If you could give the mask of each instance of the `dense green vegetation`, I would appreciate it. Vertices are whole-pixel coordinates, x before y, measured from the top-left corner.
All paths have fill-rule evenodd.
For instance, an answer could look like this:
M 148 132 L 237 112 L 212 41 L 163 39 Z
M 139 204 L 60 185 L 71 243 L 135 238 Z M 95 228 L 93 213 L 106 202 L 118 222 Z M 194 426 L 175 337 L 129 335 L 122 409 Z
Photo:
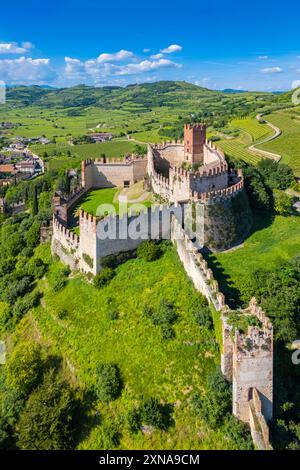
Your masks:
M 226 436 L 222 429 L 218 431 L 209 429 L 200 417 L 194 416 L 190 398 L 192 391 L 205 388 L 207 373 L 215 368 L 219 361 L 219 351 L 211 326 L 198 326 L 190 313 L 206 303 L 202 296 L 195 292 L 182 267 L 173 248 L 163 244 L 162 257 L 151 262 L 138 258 L 130 260 L 116 267 L 114 276 L 107 285 L 97 289 L 80 277 L 69 278 L 58 288 L 53 289 L 53 281 L 61 275 L 61 263 L 51 262 L 47 246 L 37 247 L 35 256 L 42 260 L 49 268 L 45 279 L 37 282 L 43 296 L 41 305 L 32 309 L 19 323 L 16 332 L 10 332 L 10 343 L 22 348 L 24 341 L 36 341 L 37 336 L 41 349 L 32 354 L 31 363 L 37 364 L 32 370 L 33 377 L 27 390 L 30 398 L 25 398 L 26 405 L 22 414 L 15 417 L 15 423 L 20 423 L 21 428 L 17 427 L 17 444 L 30 448 L 46 445 L 50 448 L 63 448 L 73 446 L 77 438 L 81 441 L 79 448 L 154 448 L 235 448 L 235 442 Z M 31 437 L 25 432 L 31 419 L 35 419 L 42 411 L 38 404 L 48 372 L 48 364 L 53 362 L 55 356 L 57 385 L 53 391 L 53 400 L 48 403 L 60 403 L 55 420 L 60 424 L 66 415 L 71 416 L 70 427 L 66 429 L 67 435 L 57 435 L 58 424 L 53 429 L 53 434 L 45 445 L 43 426 L 44 418 L 40 418 L 34 428 Z M 91 395 L 85 406 L 92 406 L 84 418 L 85 437 L 76 436 L 72 427 L 75 405 L 74 396 Z M 143 312 L 147 305 L 163 318 L 161 325 L 171 321 L 173 332 L 172 338 L 163 338 L 159 329 Z M 24 375 L 23 362 L 11 367 L 18 369 L 20 378 Z M 17 354 L 9 352 L 9 364 L 13 364 Z M 66 391 L 61 382 L 68 383 L 73 391 Z M 195 429 L 202 429 L 201 439 L 195 435 Z M 170 312 L 176 316 L 176 321 L 171 320 Z M 101 418 L 99 423 L 97 419 L 98 412 Z M 40 441 L 35 440 L 40 432 Z
M 49 90 L 38 87 L 21 87 L 9 89 L 7 106 L 0 110 L 0 121 L 12 121 L 16 126 L 5 135 L 5 142 L 16 135 L 32 136 L 47 135 L 52 144 L 31 146 L 46 161 L 48 170 L 44 176 L 0 190 L 9 203 L 25 199 L 28 210 L 18 216 L 0 216 L 0 333 L 7 346 L 7 364 L 0 367 L 0 447 L 30 449 L 193 449 L 252 449 L 249 430 L 230 415 L 231 389 L 220 373 L 220 320 L 188 279 L 173 247 L 167 243 L 144 242 L 136 251 L 107 257 L 103 262 L 104 269 L 91 281 L 78 273 L 74 273 L 51 256 L 48 244 L 39 246 L 40 224 L 51 219 L 51 196 L 55 189 L 67 194 L 78 186 L 78 176 L 70 177 L 66 169 L 78 168 L 83 157 L 119 157 L 130 152 L 143 153 L 140 143 L 182 137 L 183 123 L 187 121 L 205 121 L 212 137 L 231 159 L 231 165 L 243 168 L 246 186 L 254 217 L 253 228 L 242 246 L 225 253 L 207 254 L 207 258 L 231 307 L 245 306 L 254 295 L 272 320 L 275 330 L 275 418 L 272 428 L 272 441 L 277 448 L 299 448 L 299 366 L 292 365 L 288 344 L 300 334 L 299 312 L 300 296 L 300 218 L 292 209 L 292 198 L 283 191 L 289 188 L 298 189 L 292 170 L 297 174 L 300 160 L 298 149 L 300 112 L 298 108 L 281 109 L 290 106 L 290 96 L 261 93 L 227 94 L 208 90 L 182 82 L 161 82 L 133 86 L 96 88 L 80 86 L 69 89 Z M 268 119 L 284 131 L 281 137 L 261 147 L 283 155 L 280 165 L 249 152 L 248 146 L 261 142 L 273 132 L 266 124 L 255 119 L 257 112 L 269 112 Z M 100 204 L 111 203 L 118 209 L 118 188 L 91 191 L 77 206 L 95 215 Z M 79 143 L 90 139 L 81 137 L 93 131 L 112 132 L 115 139 L 103 144 Z M 127 193 L 130 200 L 140 199 L 142 187 L 133 187 Z M 248 326 L 235 317 L 232 324 L 242 329 Z M 239 197 L 234 203 L 244 207 L 246 201 Z M 150 205 L 150 197 L 145 195 L 144 205 Z M 232 236 L 228 217 L 227 236 Z M 83 255 L 88 264 L 93 260 L 87 255 Z

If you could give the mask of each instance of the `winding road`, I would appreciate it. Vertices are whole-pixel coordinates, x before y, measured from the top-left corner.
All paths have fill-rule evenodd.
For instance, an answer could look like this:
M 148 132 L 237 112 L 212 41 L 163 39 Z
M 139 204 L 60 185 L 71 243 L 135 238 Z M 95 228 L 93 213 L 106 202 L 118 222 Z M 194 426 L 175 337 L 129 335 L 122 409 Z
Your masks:
M 274 134 L 272 136 L 268 137 L 265 139 L 256 144 L 253 144 L 248 147 L 248 150 L 251 152 L 266 158 L 270 158 L 278 162 L 281 160 L 282 156 L 278 154 L 257 148 L 256 145 L 261 145 L 272 141 L 279 137 L 282 133 L 281 129 L 264 119 L 264 121 L 268 126 L 274 130 Z M 255 118 L 259 121 L 263 118 L 263 114 L 258 114 Z

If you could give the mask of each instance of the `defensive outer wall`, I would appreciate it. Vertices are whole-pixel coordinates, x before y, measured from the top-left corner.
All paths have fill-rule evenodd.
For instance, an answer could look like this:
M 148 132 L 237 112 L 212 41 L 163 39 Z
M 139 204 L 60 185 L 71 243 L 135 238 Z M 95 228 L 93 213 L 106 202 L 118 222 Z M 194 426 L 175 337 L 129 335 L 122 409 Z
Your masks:
M 242 172 L 230 172 L 223 153 L 212 144 L 205 139 L 205 127 L 200 125 L 192 126 L 186 125 L 185 130 L 185 142 L 170 142 L 158 145 L 149 145 L 147 158 L 127 158 L 122 161 L 88 160 L 82 163 L 82 187 L 66 200 L 58 194 L 54 199 L 52 252 L 57 254 L 70 267 L 92 275 L 97 274 L 101 268 L 101 260 L 107 256 L 135 249 L 142 241 L 150 239 L 171 239 L 176 247 L 179 256 L 184 268 L 197 290 L 202 293 L 220 315 L 222 326 L 221 365 L 224 376 L 232 382 L 233 391 L 232 406 L 233 414 L 239 419 L 249 424 L 255 446 L 260 449 L 270 449 L 268 423 L 272 419 L 273 385 L 273 329 L 271 323 L 253 298 L 247 309 L 235 312 L 236 315 L 251 315 L 257 318 L 259 326 L 249 326 L 246 332 L 242 332 L 230 325 L 228 318 L 231 312 L 225 301 L 224 295 L 220 292 L 218 284 L 199 250 L 208 242 L 207 233 L 215 239 L 228 230 L 225 224 L 220 232 L 218 219 L 207 216 L 211 208 L 215 211 L 223 203 L 221 212 L 245 190 Z M 160 197 L 163 203 L 138 214 L 112 215 L 99 219 L 81 210 L 79 216 L 80 237 L 68 229 L 68 214 L 77 201 L 91 188 L 128 187 L 147 176 L 152 192 Z M 179 209 L 183 203 L 189 202 L 203 209 L 202 234 L 195 237 L 193 242 L 180 218 Z M 183 161 L 198 166 L 192 171 L 182 168 Z M 210 220 L 213 220 L 213 231 L 208 228 Z M 244 226 L 242 235 L 244 236 L 249 226 Z

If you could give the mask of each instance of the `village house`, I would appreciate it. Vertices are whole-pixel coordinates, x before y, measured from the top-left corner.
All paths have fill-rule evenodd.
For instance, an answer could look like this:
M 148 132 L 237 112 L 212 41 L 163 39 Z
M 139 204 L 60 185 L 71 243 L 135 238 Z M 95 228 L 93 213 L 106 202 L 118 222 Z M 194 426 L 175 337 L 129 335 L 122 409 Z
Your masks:
M 96 143 L 100 143 L 112 140 L 113 134 L 109 133 L 94 133 L 89 135 L 89 137 Z

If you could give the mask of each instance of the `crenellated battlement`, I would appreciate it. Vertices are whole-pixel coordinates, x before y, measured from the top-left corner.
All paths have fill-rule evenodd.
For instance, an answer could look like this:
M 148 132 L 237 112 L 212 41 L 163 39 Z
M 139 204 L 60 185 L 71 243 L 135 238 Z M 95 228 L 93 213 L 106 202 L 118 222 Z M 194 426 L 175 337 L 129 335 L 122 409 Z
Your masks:
M 196 202 L 200 201 L 201 203 L 205 204 L 217 202 L 223 199 L 226 199 L 234 197 L 244 189 L 244 180 L 242 176 L 240 181 L 226 188 L 219 190 L 201 193 L 195 191 L 191 191 L 191 198 Z
M 69 241 L 72 246 L 80 245 L 79 244 L 80 240 L 79 236 L 74 233 L 67 228 L 62 224 L 59 221 L 55 215 L 53 215 L 53 231 L 54 235 L 58 236 L 58 238 L 62 240 L 63 239 L 68 243 Z
M 79 219 L 79 225 L 80 227 L 83 223 L 88 222 L 91 226 L 96 227 L 97 222 L 97 218 L 91 214 L 84 211 L 85 210 L 80 210 Z

